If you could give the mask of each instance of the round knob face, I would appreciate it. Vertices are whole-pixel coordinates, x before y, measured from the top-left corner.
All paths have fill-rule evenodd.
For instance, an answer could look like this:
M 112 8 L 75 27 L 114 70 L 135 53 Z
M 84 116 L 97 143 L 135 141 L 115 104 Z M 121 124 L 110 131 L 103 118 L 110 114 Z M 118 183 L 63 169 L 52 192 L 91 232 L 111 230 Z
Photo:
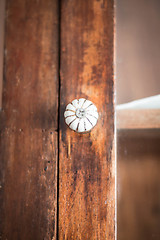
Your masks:
M 84 133 L 90 131 L 97 123 L 98 118 L 98 114 L 96 106 L 90 101 L 83 98 L 79 98 L 81 99 L 76 99 L 74 100 L 66 106 L 66 109 L 64 113 L 65 121 L 69 128 L 75 131 L 80 133 Z

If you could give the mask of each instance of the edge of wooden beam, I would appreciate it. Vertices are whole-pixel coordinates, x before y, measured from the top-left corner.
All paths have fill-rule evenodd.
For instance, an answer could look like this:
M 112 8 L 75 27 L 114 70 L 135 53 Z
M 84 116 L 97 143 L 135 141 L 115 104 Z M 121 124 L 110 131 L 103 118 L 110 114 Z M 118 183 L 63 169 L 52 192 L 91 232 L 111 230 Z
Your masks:
M 160 109 L 119 109 L 116 111 L 117 125 L 117 129 L 156 129 L 160 128 Z

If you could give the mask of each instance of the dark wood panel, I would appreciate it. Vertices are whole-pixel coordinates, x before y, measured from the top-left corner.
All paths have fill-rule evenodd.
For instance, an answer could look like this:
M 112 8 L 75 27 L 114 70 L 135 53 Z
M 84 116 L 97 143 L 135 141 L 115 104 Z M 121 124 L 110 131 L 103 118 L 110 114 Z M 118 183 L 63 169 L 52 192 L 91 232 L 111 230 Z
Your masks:
M 1 143 L 0 147 L 1 155 L 0 167 L 1 171 L 1 239 L 10 239 L 14 240 L 23 239 L 56 239 L 57 197 L 57 142 L 58 138 L 57 134 L 58 120 L 58 60 L 58 0 L 38 0 L 40 1 L 32 0 L 28 1 L 14 0 L 15 1 L 7 0 L 6 19 L 5 50 L 5 72 L 3 88 L 3 110 L 1 113 Z
M 5 0 L 1 0 L 0 3 L 0 110 L 2 106 L 2 89 L 3 85 L 2 87 L 3 77 L 3 63 L 4 47 L 4 27 L 5 15 L 4 17 L 5 13 Z
M 114 104 L 113 95 L 114 91 L 113 74 L 113 0 L 92 0 L 84 1 L 78 0 L 68 1 L 62 0 L 61 5 L 61 83 L 60 104 L 60 145 L 59 168 L 59 239 L 108 239 L 114 239 L 114 228 L 115 224 L 114 220 L 115 196 L 114 192 L 115 184 L 115 173 L 113 147 L 114 131 Z M 99 113 L 99 118 L 97 126 L 89 133 L 85 134 L 79 134 L 72 131 L 65 125 L 63 115 L 66 106 L 70 101 L 83 97 L 92 101 L 97 106 Z
M 160 240 L 160 185 L 159 187 L 160 177 L 160 129 L 153 129 L 142 130 L 122 130 L 118 131 L 117 144 L 118 178 L 118 214 L 117 218 L 118 236 L 118 240 L 152 240 Z

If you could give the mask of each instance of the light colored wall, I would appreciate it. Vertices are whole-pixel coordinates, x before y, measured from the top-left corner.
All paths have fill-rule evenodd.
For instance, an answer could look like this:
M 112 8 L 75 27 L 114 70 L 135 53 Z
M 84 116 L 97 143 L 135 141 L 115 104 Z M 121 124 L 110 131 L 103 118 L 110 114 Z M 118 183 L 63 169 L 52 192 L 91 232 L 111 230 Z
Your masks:
M 160 94 L 160 0 L 116 0 L 116 33 L 117 31 L 116 40 L 116 55 L 117 77 L 117 83 L 116 81 L 117 89 L 117 104 L 123 103 L 137 99 L 154 95 Z

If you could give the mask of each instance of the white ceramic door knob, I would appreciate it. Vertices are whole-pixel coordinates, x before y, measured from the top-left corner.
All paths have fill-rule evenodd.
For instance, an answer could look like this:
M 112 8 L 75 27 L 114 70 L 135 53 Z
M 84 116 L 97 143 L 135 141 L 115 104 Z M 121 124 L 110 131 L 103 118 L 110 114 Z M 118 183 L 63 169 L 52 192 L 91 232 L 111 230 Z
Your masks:
M 77 132 L 82 133 L 90 131 L 97 123 L 98 118 L 98 114 L 96 106 L 90 101 L 83 98 L 79 98 L 81 99 L 76 99 L 74 100 L 66 106 L 66 109 L 64 113 L 65 121 L 69 128 Z

